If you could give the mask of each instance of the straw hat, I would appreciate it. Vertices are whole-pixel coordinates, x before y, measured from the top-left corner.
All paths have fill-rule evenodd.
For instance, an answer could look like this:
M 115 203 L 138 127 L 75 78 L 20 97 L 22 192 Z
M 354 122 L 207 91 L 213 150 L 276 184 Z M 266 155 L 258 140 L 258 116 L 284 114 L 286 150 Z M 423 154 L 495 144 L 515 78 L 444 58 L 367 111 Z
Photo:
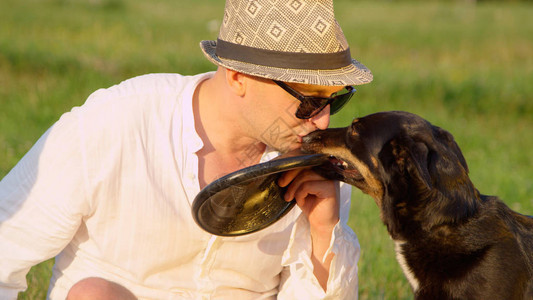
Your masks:
M 343 33 L 334 16 L 333 0 L 227 0 L 222 24 L 216 41 L 202 41 L 200 45 L 206 57 L 214 64 L 247 74 L 287 82 L 292 82 L 330 86 L 360 85 L 371 82 L 373 77 L 369 69 L 351 57 L 349 46 Z

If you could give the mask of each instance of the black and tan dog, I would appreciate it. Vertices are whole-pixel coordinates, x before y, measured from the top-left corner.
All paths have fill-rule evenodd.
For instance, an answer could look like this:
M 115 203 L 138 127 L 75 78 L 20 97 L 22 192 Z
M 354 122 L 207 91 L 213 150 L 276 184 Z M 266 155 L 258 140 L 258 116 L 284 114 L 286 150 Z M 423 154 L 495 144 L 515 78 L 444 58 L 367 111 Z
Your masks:
M 321 170 L 325 176 L 347 182 L 373 197 L 380 209 L 382 219 L 396 245 L 397 258 L 414 291 L 416 299 L 533 299 L 533 219 L 514 212 L 496 197 L 481 195 L 469 179 L 467 163 L 451 134 L 416 115 L 404 112 L 383 112 L 356 119 L 349 127 L 317 131 L 305 137 L 302 149 L 307 152 L 331 154 L 335 167 Z

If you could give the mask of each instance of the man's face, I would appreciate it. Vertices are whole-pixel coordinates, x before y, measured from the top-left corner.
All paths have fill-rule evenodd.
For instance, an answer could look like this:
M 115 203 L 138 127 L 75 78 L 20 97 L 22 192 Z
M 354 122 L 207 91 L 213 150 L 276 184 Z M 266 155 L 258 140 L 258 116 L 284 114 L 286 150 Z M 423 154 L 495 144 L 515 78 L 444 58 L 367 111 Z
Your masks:
M 296 117 L 296 112 L 301 102 L 271 80 L 256 78 L 250 93 L 250 98 L 253 103 L 252 107 L 253 111 L 249 115 L 249 122 L 256 130 L 256 138 L 263 143 L 276 149 L 282 152 L 286 152 L 300 148 L 302 137 L 315 130 L 328 128 L 330 118 L 330 105 L 328 105 L 316 115 L 308 119 L 300 119 Z M 313 96 L 328 97 L 332 94 L 342 89 L 344 87 L 337 87 L 290 83 L 287 83 L 288 86 L 299 93 L 306 96 Z

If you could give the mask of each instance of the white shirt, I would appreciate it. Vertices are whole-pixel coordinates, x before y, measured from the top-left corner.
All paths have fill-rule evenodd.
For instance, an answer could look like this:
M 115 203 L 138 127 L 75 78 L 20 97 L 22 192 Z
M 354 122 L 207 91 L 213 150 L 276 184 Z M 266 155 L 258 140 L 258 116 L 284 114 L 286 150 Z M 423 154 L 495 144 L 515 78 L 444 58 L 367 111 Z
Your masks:
M 107 89 L 101 89 L 92 94 L 84 105 L 64 114 L 38 141 L 34 146 L 0 183 L 0 299 L 16 299 L 17 293 L 27 287 L 25 277 L 31 266 L 56 256 L 49 292 L 49 299 L 64 299 L 71 286 L 83 278 L 95 276 L 114 281 L 126 287 L 141 299 L 357 299 L 357 266 L 360 250 L 356 236 L 346 224 L 350 202 L 350 186 L 341 185 L 341 220 L 334 229 L 330 250 L 336 254 L 331 267 L 326 295 L 313 275 L 313 266 L 310 259 L 311 245 L 308 221 L 297 207 L 273 225 L 256 233 L 237 237 L 218 237 L 207 233 L 197 226 L 191 215 L 191 203 L 199 191 L 197 151 L 204 145 L 195 130 L 192 105 L 193 92 L 200 81 L 210 77 L 212 72 L 193 76 L 183 76 L 176 74 L 154 74 L 137 77 Z M 263 161 L 271 159 L 276 153 L 265 153 Z

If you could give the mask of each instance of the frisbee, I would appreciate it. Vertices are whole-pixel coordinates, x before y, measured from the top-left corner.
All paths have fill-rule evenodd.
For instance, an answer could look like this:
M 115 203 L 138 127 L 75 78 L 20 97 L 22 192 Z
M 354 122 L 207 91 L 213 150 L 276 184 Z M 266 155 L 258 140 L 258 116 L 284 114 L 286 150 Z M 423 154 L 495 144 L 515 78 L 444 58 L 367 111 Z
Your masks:
M 269 226 L 287 214 L 295 206 L 295 200 L 288 202 L 283 198 L 286 188 L 281 187 L 276 183 L 282 173 L 289 170 L 320 165 L 328 161 L 327 155 L 319 154 L 308 154 L 310 155 L 281 156 L 272 160 L 235 171 L 214 181 L 201 190 L 194 200 L 192 207 L 192 214 L 196 223 L 206 231 L 212 234 L 222 236 L 237 236 L 255 232 Z

